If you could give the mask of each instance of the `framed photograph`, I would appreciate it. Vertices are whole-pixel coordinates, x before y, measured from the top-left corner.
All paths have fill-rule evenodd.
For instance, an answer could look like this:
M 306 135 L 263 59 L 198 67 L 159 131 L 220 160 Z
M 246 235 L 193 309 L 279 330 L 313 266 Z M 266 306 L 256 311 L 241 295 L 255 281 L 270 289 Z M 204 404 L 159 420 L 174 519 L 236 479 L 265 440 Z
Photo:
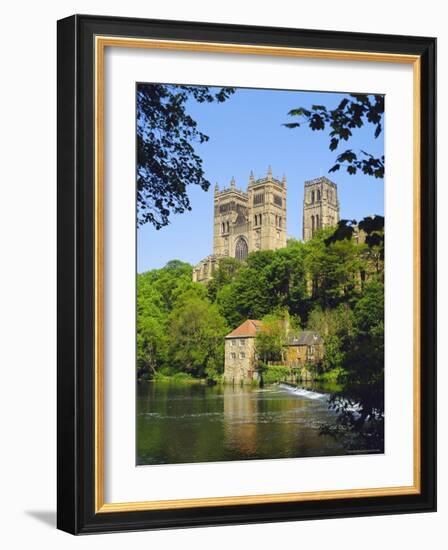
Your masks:
M 436 417 L 435 76 L 436 39 L 431 38 L 74 15 L 58 22 L 58 528 L 74 534 L 434 511 L 436 507 L 435 426 Z

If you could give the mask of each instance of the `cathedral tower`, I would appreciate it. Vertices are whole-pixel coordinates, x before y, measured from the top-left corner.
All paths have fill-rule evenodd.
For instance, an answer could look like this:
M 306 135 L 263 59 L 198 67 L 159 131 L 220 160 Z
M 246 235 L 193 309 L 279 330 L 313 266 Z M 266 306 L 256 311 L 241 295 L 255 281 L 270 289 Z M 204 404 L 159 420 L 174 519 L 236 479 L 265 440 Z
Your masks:
M 285 176 L 280 180 L 273 177 L 271 167 L 269 167 L 266 176 L 255 180 L 251 172 L 248 188 L 249 218 L 250 223 L 249 238 L 249 245 L 250 251 L 265 250 L 273 250 L 286 247 L 287 234 L 286 221 L 286 209 L 287 187 Z
M 280 180 L 273 177 L 272 171 L 269 166 L 267 176 L 257 179 L 250 173 L 247 191 L 238 188 L 233 177 L 229 187 L 221 190 L 216 183 L 214 192 L 213 253 L 201 261 L 193 270 L 193 281 L 200 282 L 206 282 L 210 280 L 219 264 L 220 258 L 229 257 L 244 261 L 249 253 L 259 250 L 273 250 L 286 247 L 287 236 L 286 210 L 287 185 L 285 176 Z
M 324 176 L 313 180 L 305 181 L 304 190 L 303 213 L 303 240 L 307 241 L 311 239 L 317 230 L 324 227 L 335 226 L 339 220 L 339 203 L 337 193 L 337 185 Z
M 217 256 L 226 256 L 244 260 L 249 253 L 257 250 L 274 249 L 286 247 L 286 196 L 287 188 L 285 175 L 281 181 L 273 177 L 270 166 L 266 176 L 256 180 L 251 172 L 246 193 L 237 187 L 233 177 L 230 183 L 230 187 L 221 191 L 215 186 L 214 203 L 214 245 L 213 254 Z

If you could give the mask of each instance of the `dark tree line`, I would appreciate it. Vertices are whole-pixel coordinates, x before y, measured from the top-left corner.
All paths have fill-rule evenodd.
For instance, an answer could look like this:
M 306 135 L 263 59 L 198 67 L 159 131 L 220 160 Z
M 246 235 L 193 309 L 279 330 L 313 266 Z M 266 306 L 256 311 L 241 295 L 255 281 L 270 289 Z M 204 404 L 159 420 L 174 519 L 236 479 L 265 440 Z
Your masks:
M 188 101 L 195 101 L 201 103 L 223 103 L 235 92 L 233 88 L 212 88 L 201 86 L 187 86 L 156 84 L 137 84 L 137 217 L 139 226 L 150 222 L 157 230 L 167 225 L 173 213 L 179 214 L 191 209 L 188 193 L 188 185 L 196 185 L 205 191 L 209 189 L 210 183 L 204 173 L 201 157 L 196 153 L 195 144 L 205 143 L 210 138 L 200 130 L 197 123 L 188 112 Z

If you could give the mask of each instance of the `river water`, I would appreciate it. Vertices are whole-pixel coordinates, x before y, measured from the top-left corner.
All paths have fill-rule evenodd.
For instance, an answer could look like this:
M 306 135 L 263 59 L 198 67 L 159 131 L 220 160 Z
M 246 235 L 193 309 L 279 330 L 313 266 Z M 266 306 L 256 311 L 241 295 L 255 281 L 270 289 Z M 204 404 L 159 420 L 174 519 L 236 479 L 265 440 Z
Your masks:
M 333 424 L 337 416 L 328 407 L 328 394 L 315 388 L 297 389 L 284 385 L 276 385 L 258 388 L 218 385 L 212 387 L 195 383 L 187 384 L 168 382 L 141 382 L 137 388 L 137 465 L 183 463 L 256 459 L 328 456 L 346 454 L 345 449 L 330 436 L 320 434 L 320 427 L 324 424 Z

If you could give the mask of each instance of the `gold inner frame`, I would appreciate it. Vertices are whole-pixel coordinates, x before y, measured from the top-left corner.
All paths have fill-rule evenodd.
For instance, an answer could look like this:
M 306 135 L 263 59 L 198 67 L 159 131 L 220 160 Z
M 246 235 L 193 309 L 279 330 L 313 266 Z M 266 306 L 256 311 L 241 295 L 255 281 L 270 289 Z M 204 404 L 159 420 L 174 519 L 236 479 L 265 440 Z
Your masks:
M 102 513 L 188 508 L 213 506 L 310 501 L 368 497 L 421 494 L 421 461 L 420 450 L 421 434 L 420 415 L 421 399 L 420 376 L 421 372 L 420 357 L 420 244 L 421 237 L 420 200 L 420 175 L 421 153 L 420 135 L 421 113 L 421 63 L 420 56 L 382 53 L 261 46 L 246 44 L 234 44 L 168 40 L 139 39 L 105 36 L 95 36 L 95 280 L 95 499 L 95 513 Z M 413 484 L 409 486 L 253 495 L 134 502 L 106 503 L 104 499 L 104 56 L 106 47 L 136 48 L 275 56 L 336 60 L 401 63 L 413 64 L 413 249 L 414 259 L 413 264 L 414 334 L 413 354 Z

